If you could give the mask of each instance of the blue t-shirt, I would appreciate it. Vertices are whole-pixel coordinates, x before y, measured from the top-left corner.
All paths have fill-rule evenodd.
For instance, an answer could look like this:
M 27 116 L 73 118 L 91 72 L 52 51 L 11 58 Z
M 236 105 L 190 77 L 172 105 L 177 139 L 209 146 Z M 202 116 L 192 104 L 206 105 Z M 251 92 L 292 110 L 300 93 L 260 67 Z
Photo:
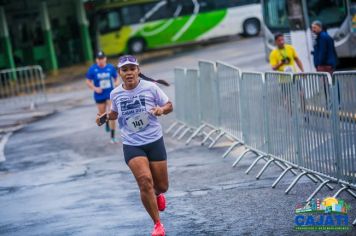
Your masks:
M 88 69 L 86 77 L 88 79 L 93 81 L 95 87 L 99 87 L 103 89 L 102 93 L 98 93 L 94 92 L 94 97 L 95 101 L 102 100 L 109 100 L 110 98 L 110 93 L 114 88 L 113 78 L 115 81 L 117 78 L 117 72 L 114 66 L 110 64 L 108 64 L 104 67 L 100 67 L 96 64 L 94 64 Z
M 154 83 L 142 80 L 141 79 L 136 88 L 129 90 L 123 88 L 122 84 L 113 90 L 110 95 L 112 103 L 111 110 L 118 113 L 118 121 L 123 144 L 135 146 L 139 146 L 154 142 L 162 137 L 162 129 L 156 116 L 150 114 L 150 110 L 155 107 L 165 105 L 169 100 L 166 94 Z

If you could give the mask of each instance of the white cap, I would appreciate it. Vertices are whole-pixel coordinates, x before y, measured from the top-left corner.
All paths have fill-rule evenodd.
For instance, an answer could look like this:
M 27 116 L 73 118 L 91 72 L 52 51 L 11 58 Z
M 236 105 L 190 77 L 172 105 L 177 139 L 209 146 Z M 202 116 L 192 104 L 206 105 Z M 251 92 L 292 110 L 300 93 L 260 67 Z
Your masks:
M 121 67 L 129 64 L 139 66 L 138 60 L 133 56 L 129 55 L 124 55 L 119 58 L 118 68 L 122 68 Z

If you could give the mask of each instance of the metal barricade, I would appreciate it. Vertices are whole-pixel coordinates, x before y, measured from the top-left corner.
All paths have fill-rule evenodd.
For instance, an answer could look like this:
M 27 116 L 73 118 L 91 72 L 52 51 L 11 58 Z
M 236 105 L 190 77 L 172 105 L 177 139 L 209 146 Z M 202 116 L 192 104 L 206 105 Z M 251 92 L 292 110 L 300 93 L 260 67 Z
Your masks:
M 201 109 L 200 102 L 199 75 L 199 71 L 196 69 L 187 69 L 186 76 L 186 89 L 187 93 L 186 102 L 186 113 L 185 118 L 186 116 L 187 125 L 192 128 L 198 128 L 201 122 Z
M 178 85 L 183 89 L 176 91 L 176 100 L 181 99 L 182 103 L 178 106 L 182 106 L 178 110 L 179 113 L 183 110 L 183 114 L 179 114 L 178 115 L 182 115 L 182 122 L 181 120 L 182 125 L 174 132 L 173 137 L 178 137 L 178 140 L 182 138 L 189 132 L 194 132 L 199 126 L 201 122 L 201 116 L 200 112 L 201 108 L 199 98 L 200 98 L 199 91 L 199 71 L 196 69 L 186 69 L 183 74 L 182 69 L 176 69 L 175 71 L 176 75 L 177 83 L 181 78 L 182 86 Z
M 219 99 L 218 90 L 219 92 L 218 81 L 216 75 L 216 70 L 215 63 L 207 61 L 199 61 L 200 81 L 200 101 L 201 107 L 206 109 L 202 109 L 201 114 L 201 120 L 205 123 L 211 125 L 215 127 L 220 127 L 220 118 Z
M 308 199 L 309 200 L 325 185 L 333 191 L 333 187 L 329 185 L 329 181 L 337 181 L 338 172 L 336 163 L 337 159 L 336 154 L 335 145 L 334 122 L 332 116 L 332 105 L 333 96 L 331 92 L 332 83 L 329 73 L 299 73 L 293 75 L 294 87 L 294 101 L 292 105 L 292 111 L 295 122 L 295 133 L 297 140 L 298 166 L 302 171 L 289 186 L 285 192 L 288 193 L 304 175 L 317 180 L 321 181 L 321 184 Z
M 176 117 L 178 121 L 183 122 L 185 121 L 184 117 L 185 111 L 185 92 L 186 94 L 185 88 L 185 84 L 186 70 L 182 68 L 175 68 L 174 72 L 175 90 L 175 111 Z
M 199 128 L 190 136 L 186 143 L 189 144 L 191 140 L 199 134 L 205 136 L 201 143 L 203 146 L 207 140 L 211 140 L 209 147 L 210 148 L 225 134 L 219 130 L 220 122 L 219 95 L 218 97 L 218 82 L 217 80 L 215 63 L 208 61 L 199 61 L 199 69 L 200 75 L 199 84 L 200 94 L 201 118 L 201 124 Z M 214 134 L 220 132 L 220 134 L 214 138 L 211 136 Z
M 173 133 L 173 137 L 177 135 L 185 126 L 186 128 L 186 116 L 185 118 L 186 113 L 185 109 L 186 109 L 187 94 L 188 92 L 186 89 L 186 69 L 182 68 L 175 68 L 174 71 L 175 94 L 175 98 L 174 109 L 176 117 L 176 122 L 175 122 L 167 129 L 166 133 L 168 133 L 174 129 L 175 129 L 175 132 Z
M 336 137 L 339 142 L 337 143 L 339 152 L 337 156 L 339 158 L 338 165 L 339 167 L 340 181 L 356 186 L 356 72 L 336 72 L 333 76 L 335 83 L 334 92 L 335 96 L 333 104 L 339 105 L 335 107 L 336 121 L 337 126 L 335 130 L 337 135 Z
M 221 114 L 221 128 L 236 140 L 222 156 L 225 157 L 237 146 L 243 143 L 242 137 L 242 133 L 240 121 L 241 108 L 240 105 L 240 87 L 239 83 L 240 79 L 240 70 L 233 66 L 226 64 L 222 62 L 217 62 L 217 71 L 219 94 L 219 106 Z
M 219 104 L 221 115 L 221 127 L 236 139 L 242 142 L 242 132 L 240 122 L 240 89 L 239 85 L 240 75 L 241 74 L 239 69 L 235 67 L 221 62 L 217 62 L 217 73 L 219 85 Z
M 274 182 L 272 185 L 273 189 L 289 171 L 296 176 L 297 172 L 293 169 L 299 168 L 300 159 L 298 130 L 296 128 L 297 119 L 295 107 L 296 99 L 295 85 L 293 80 L 293 76 L 291 73 L 277 72 L 265 72 L 266 97 L 265 101 L 266 113 L 265 123 L 266 121 L 267 147 L 267 152 L 271 158 L 266 164 L 267 167 L 270 162 L 273 162 L 283 169 L 283 171 Z M 301 178 L 304 174 L 313 181 L 317 182 L 316 178 L 306 172 L 302 175 L 297 177 Z
M 267 110 L 266 115 L 266 126 L 268 134 L 268 148 L 267 146 L 268 153 L 282 160 L 291 165 L 297 166 L 299 164 L 298 155 L 297 157 L 298 151 L 297 142 L 298 138 L 295 132 L 295 126 L 296 120 L 294 120 L 293 114 L 294 114 L 292 105 L 294 101 L 293 98 L 293 81 L 292 74 L 279 72 L 266 72 L 265 75 L 266 93 L 266 97 L 265 101 Z
M 253 163 L 248 168 L 245 173 L 248 174 L 257 163 L 261 160 L 266 160 L 266 164 L 257 175 L 256 178 L 258 179 L 272 161 L 267 161 L 268 155 L 267 153 L 268 149 L 266 122 L 266 105 L 265 101 L 266 97 L 266 87 L 264 81 L 264 75 L 261 73 L 247 72 L 243 72 L 241 76 L 240 87 L 240 95 L 241 115 L 240 113 L 242 131 L 244 143 L 247 149 L 244 153 L 237 158 L 233 165 L 234 167 L 249 152 L 255 153 L 257 156 Z
M 241 76 L 241 97 L 241 122 L 244 144 L 257 152 L 267 152 L 267 142 L 266 135 L 265 118 L 266 114 L 265 105 L 265 90 L 264 77 L 262 73 L 243 72 Z
M 214 63 L 206 61 L 199 61 L 200 77 L 197 70 L 175 71 L 176 77 L 183 77 L 182 81 L 176 81 L 176 94 L 184 94 L 181 108 L 177 98 L 177 119 L 181 118 L 187 125 L 188 129 L 195 129 L 197 133 L 206 123 L 225 132 L 235 141 L 223 155 L 225 158 L 236 145 L 244 144 L 248 149 L 237 158 L 233 165 L 237 164 L 245 154 L 250 151 L 258 155 L 246 172 L 247 174 L 259 160 L 266 160 L 265 164 L 255 178 L 260 177 L 270 163 L 274 163 L 283 170 L 271 187 L 275 187 L 287 172 L 293 173 L 296 177 L 284 193 L 289 192 L 304 175 L 314 182 L 321 181 L 319 185 L 306 201 L 310 201 L 325 185 L 332 190 L 331 181 L 340 184 L 341 186 L 332 197 L 336 197 L 344 190 L 356 198 L 356 193 L 352 190 L 356 189 L 356 71 L 350 72 L 335 72 L 333 78 L 327 73 L 298 73 L 268 72 L 264 74 L 252 72 L 245 72 L 241 74 L 238 68 L 221 62 L 217 62 L 215 71 Z
M 42 69 L 40 66 L 28 66 L 26 67 L 18 67 L 20 68 L 1 70 L 0 73 L 0 103 L 2 108 L 13 107 L 23 107 L 28 106 L 32 107 L 38 104 L 42 103 L 47 102 L 47 98 L 45 90 L 44 77 Z
M 327 73 L 303 73 L 294 75 L 296 97 L 295 110 L 297 116 L 296 131 L 299 138 L 300 149 L 300 160 L 299 165 L 320 175 L 333 178 L 337 178 L 336 159 L 335 147 L 333 129 L 332 112 L 331 108 L 332 104 L 331 89 L 332 83 L 330 75 Z

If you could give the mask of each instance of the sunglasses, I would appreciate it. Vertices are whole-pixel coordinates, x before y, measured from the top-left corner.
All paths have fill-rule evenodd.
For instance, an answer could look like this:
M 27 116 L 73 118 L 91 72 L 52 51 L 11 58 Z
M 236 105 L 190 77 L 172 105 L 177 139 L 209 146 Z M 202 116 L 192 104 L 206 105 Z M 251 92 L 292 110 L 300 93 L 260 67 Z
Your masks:
M 133 63 L 137 63 L 137 59 L 133 56 L 127 55 L 129 56 L 123 56 L 119 58 L 119 63 L 122 64 L 128 61 Z

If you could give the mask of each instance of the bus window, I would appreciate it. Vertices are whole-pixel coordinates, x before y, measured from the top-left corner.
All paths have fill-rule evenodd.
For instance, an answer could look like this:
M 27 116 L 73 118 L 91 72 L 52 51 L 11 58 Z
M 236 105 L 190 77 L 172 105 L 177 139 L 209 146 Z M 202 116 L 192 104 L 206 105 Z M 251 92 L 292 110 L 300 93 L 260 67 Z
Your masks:
M 260 2 L 259 0 L 230 0 L 229 3 L 229 7 L 241 6 L 251 4 L 256 4 Z
M 205 0 L 203 1 L 199 1 L 199 3 L 200 7 L 199 12 L 206 12 L 213 11 L 215 9 L 214 6 L 214 1 L 212 0 Z
M 288 18 L 286 1 L 284 0 L 267 0 L 264 9 L 264 17 L 265 23 L 271 30 L 275 32 L 276 31 L 285 32 L 289 31 L 289 22 Z
M 220 0 L 215 2 L 215 7 L 218 8 L 227 8 L 229 6 L 230 2 L 230 0 Z
M 143 15 L 141 9 L 140 5 L 134 5 L 130 6 L 122 7 L 121 10 L 122 18 L 125 25 L 128 25 L 135 24 L 139 23 Z
M 171 18 L 173 15 L 171 11 L 172 10 L 168 8 L 167 3 L 163 4 L 161 2 L 157 3 L 148 3 L 143 5 L 143 11 L 145 14 L 144 19 L 140 20 L 143 22 L 146 22 L 158 20 L 167 18 Z
M 171 0 L 171 8 L 173 9 L 173 13 L 176 9 L 181 9 L 180 12 L 179 16 L 191 15 L 194 13 L 195 3 L 191 0 Z M 197 4 L 199 5 L 198 1 Z
M 101 33 L 105 33 L 117 30 L 121 27 L 121 21 L 119 15 L 120 14 L 116 11 L 112 11 L 108 12 L 104 12 L 99 15 L 99 20 L 98 24 L 99 32 Z
M 291 30 L 304 30 L 306 26 L 304 18 L 303 9 L 301 4 L 301 0 L 291 0 L 287 1 L 287 7 L 289 18 L 289 22 Z
M 312 0 L 307 2 L 308 13 L 311 23 L 315 20 L 320 20 L 327 28 L 332 27 L 339 26 L 345 19 L 347 15 L 347 10 L 346 1 L 344 0 L 332 0 L 318 1 Z

